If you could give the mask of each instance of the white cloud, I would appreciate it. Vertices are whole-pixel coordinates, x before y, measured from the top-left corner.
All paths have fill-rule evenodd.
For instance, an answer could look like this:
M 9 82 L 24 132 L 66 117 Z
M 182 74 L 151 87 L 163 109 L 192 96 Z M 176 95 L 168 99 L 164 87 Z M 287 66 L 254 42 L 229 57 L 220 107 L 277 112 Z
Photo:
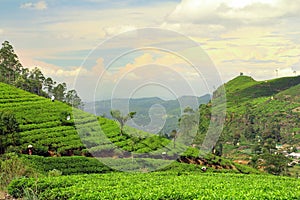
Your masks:
M 82 77 L 82 85 L 81 94 L 87 94 L 86 83 L 92 86 L 104 69 L 102 62 L 97 62 L 97 66 L 90 66 L 86 68 L 72 67 L 61 67 L 48 64 L 50 59 L 73 59 L 68 52 L 92 49 L 108 37 L 137 28 L 152 27 L 160 27 L 176 31 L 192 38 L 200 44 L 223 74 L 224 79 L 228 80 L 238 75 L 240 71 L 250 74 L 259 79 L 266 79 L 276 76 L 273 68 L 281 68 L 279 76 L 292 74 L 292 68 L 299 70 L 300 41 L 298 37 L 300 33 L 300 0 L 289 1 L 285 0 L 182 0 L 178 5 L 174 2 L 162 3 L 144 7 L 118 6 L 100 9 L 74 6 L 67 7 L 63 6 L 51 10 L 51 15 L 35 17 L 32 21 L 18 21 L 18 28 L 2 27 L 0 34 L 8 35 L 18 49 L 24 51 L 17 55 L 32 58 L 31 62 L 24 62 L 25 66 L 41 66 L 44 73 L 59 81 L 71 83 L 78 72 Z M 138 68 L 144 64 L 166 65 L 172 67 L 172 72 L 184 75 L 190 79 L 198 79 L 197 74 L 193 74 L 189 68 L 185 68 L 173 58 L 167 56 L 159 57 L 146 55 L 142 55 L 131 62 L 123 63 L 118 70 L 105 76 L 107 82 L 117 79 L 123 75 L 128 73 L 127 79 L 135 81 L 140 80 L 144 77 L 168 77 L 164 80 L 170 80 L 167 72 L 159 73 L 148 68 Z M 33 10 L 47 10 L 47 0 L 27 0 L 28 3 L 21 4 L 21 8 Z M 127 47 L 128 41 L 124 40 L 110 45 L 110 49 Z M 163 38 L 158 42 L 167 43 L 168 39 Z M 106 0 L 85 0 L 89 1 L 108 1 Z M 35 60 L 45 60 L 44 64 Z M 38 15 L 43 13 L 37 12 Z
M 299 14 L 300 7 L 299 0 L 291 2 L 286 0 L 242 0 L 244 1 L 236 0 L 216 0 L 212 1 L 206 0 L 183 0 L 176 8 L 173 12 L 171 12 L 167 18 L 168 23 L 176 23 L 180 22 L 183 23 L 206 24 L 220 24 L 232 27 L 233 26 L 239 26 L 243 24 L 261 24 L 270 23 L 272 19 L 282 17 L 288 15 L 292 15 Z
M 132 25 L 117 25 L 119 26 L 114 26 L 104 27 L 103 30 L 105 32 L 105 36 L 108 37 L 116 35 L 124 32 L 131 31 L 136 29 L 136 27 Z
M 44 1 L 39 1 L 35 3 L 31 2 L 29 2 L 21 4 L 20 8 L 26 9 L 39 10 L 43 10 L 47 9 L 47 3 Z

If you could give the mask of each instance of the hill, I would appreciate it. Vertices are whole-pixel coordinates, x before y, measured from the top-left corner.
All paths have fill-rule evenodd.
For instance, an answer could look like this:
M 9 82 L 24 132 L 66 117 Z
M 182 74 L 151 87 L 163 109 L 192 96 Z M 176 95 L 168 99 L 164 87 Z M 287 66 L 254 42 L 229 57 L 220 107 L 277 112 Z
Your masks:
M 300 86 L 300 76 L 296 77 L 287 77 L 264 81 L 254 81 L 252 78 L 244 76 L 240 76 L 225 84 L 225 87 L 227 99 L 227 123 L 232 124 L 226 127 L 234 134 L 240 131 L 246 140 L 253 139 L 258 136 L 264 139 L 273 138 L 278 143 L 288 143 L 292 145 L 298 144 L 299 140 L 290 140 L 293 139 L 288 137 L 293 133 L 294 128 L 299 127 L 299 114 L 294 110 L 299 107 L 297 90 Z M 278 134 L 278 138 L 275 139 L 275 134 Z M 244 85 L 240 83 L 244 81 Z
M 72 123 L 66 123 L 65 118 L 72 113 L 72 108 L 64 103 L 57 101 L 53 102 L 49 99 L 33 94 L 3 83 L 0 83 L 0 111 L 9 111 L 14 114 L 19 124 L 20 146 L 18 146 L 18 151 L 27 152 L 27 145 L 33 145 L 35 153 L 41 154 L 43 155 L 48 154 L 48 151 L 56 152 L 60 154 L 67 154 L 68 151 L 77 149 L 80 150 L 84 148 L 77 133 L 75 128 L 72 125 Z
M 62 102 L 56 101 L 52 102 L 50 99 L 39 96 L 0 82 L 0 112 L 5 111 L 10 111 L 15 116 L 19 126 L 19 140 L 17 145 L 10 145 L 7 149 L 8 152 L 17 151 L 28 155 L 28 145 L 33 145 L 33 155 L 48 156 L 63 156 L 80 155 L 102 157 L 144 158 L 167 159 L 173 159 L 179 156 L 197 158 L 199 151 L 194 148 L 189 148 L 182 143 L 179 139 L 175 141 L 126 126 L 123 135 L 121 135 L 119 126 L 115 121 L 101 117 L 97 117 L 93 115 L 72 107 Z M 78 158 L 78 163 L 88 161 Z M 62 162 L 62 159 L 54 162 Z M 46 161 L 53 162 L 51 159 Z
M 300 148 L 300 104 L 299 100 L 300 76 L 294 77 L 287 77 L 263 81 L 255 81 L 253 78 L 245 76 L 238 76 L 224 85 L 226 92 L 227 105 L 226 118 L 223 131 L 218 143 L 222 145 L 222 150 L 223 156 L 229 157 L 235 159 L 245 159 L 249 161 L 254 156 L 265 154 L 272 154 L 275 152 L 285 155 Z M 198 139 L 197 143 L 201 145 L 202 139 L 206 132 L 208 122 L 210 119 L 210 114 L 211 104 L 207 104 L 206 106 L 202 106 L 200 110 L 201 115 Z
M 182 113 L 181 107 L 182 108 L 190 107 L 194 109 L 198 109 L 198 105 L 202 104 L 206 104 L 210 99 L 210 95 L 207 94 L 201 97 L 187 96 L 182 96 L 175 100 L 164 100 L 157 97 L 130 99 L 117 99 L 107 100 L 92 102 L 85 103 L 84 110 L 87 112 L 100 116 L 104 116 L 112 119 L 110 112 L 112 109 L 116 109 L 121 110 L 128 107 L 130 111 L 136 111 L 136 116 L 134 120 L 137 128 L 141 128 L 145 131 L 152 133 L 156 133 L 169 134 L 173 130 L 178 128 L 178 120 Z M 156 112 L 155 119 L 161 121 L 165 121 L 162 127 L 152 126 L 148 126 L 151 122 L 151 114 L 155 114 Z M 165 114 L 160 112 L 162 112 L 162 106 L 165 110 Z M 156 113 L 162 113 L 160 115 Z
M 299 84 L 300 82 L 300 76 L 296 77 L 285 77 L 271 80 L 261 81 L 255 81 L 252 77 L 244 76 L 238 76 L 224 85 L 226 90 L 227 102 L 228 103 L 240 103 L 249 100 L 261 97 L 269 97 L 276 94 L 280 92 L 288 89 Z
M 19 129 L 18 133 L 20 137 L 17 145 L 9 147 L 7 151 L 16 151 L 28 153 L 28 145 L 33 145 L 33 154 L 48 156 L 51 155 L 88 155 L 91 153 L 95 155 L 107 156 L 120 155 L 119 149 L 126 151 L 145 152 L 154 151 L 171 142 L 170 140 L 128 127 L 125 128 L 126 134 L 120 136 L 120 130 L 118 124 L 114 121 L 101 117 L 97 117 L 93 115 L 71 107 L 63 102 L 56 101 L 52 102 L 49 98 L 45 98 L 22 90 L 0 82 L 0 111 L 9 111 L 14 115 L 19 125 Z

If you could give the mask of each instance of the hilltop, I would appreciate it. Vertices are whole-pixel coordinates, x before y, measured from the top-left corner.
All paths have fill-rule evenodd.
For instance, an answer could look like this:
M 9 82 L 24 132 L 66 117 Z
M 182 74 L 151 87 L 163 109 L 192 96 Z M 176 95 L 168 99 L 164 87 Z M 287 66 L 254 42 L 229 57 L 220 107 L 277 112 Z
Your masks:
M 250 100 L 250 101 L 256 98 L 265 97 L 269 97 L 276 94 L 280 92 L 288 89 L 299 84 L 300 82 L 300 76 L 294 77 L 286 77 L 269 80 L 263 81 L 255 81 L 252 77 L 244 76 L 239 76 L 224 84 L 226 92 L 227 99 L 227 103 L 240 103 L 245 101 Z
M 299 100 L 300 96 L 299 90 L 300 86 L 300 76 L 292 77 L 286 77 L 263 81 L 255 81 L 252 77 L 244 76 L 239 76 L 223 85 L 226 91 L 227 107 L 224 128 L 220 137 L 218 144 L 222 146 L 222 152 L 223 156 L 238 160 L 248 160 L 243 162 L 249 163 L 252 157 L 268 154 L 278 153 L 285 155 L 293 151 L 299 151 L 300 145 L 300 104 Z M 196 138 L 204 138 L 200 135 L 205 135 L 207 128 L 207 123 L 210 118 L 210 114 L 211 104 L 207 104 L 206 106 L 202 106 L 200 110 L 201 115 L 199 133 L 200 137 Z M 195 142 L 202 143 L 201 139 Z

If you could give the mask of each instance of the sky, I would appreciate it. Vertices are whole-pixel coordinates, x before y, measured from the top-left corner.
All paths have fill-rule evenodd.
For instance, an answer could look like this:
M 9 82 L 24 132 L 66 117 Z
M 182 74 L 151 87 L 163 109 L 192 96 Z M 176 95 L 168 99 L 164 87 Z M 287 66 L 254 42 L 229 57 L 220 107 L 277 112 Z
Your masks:
M 162 0 L 75 0 L 71 1 L 63 0 L 1 0 L 0 41 L 8 40 L 13 46 L 23 66 L 30 68 L 39 67 L 47 77 L 51 77 L 59 82 L 66 82 L 69 89 L 75 88 L 84 101 L 91 101 L 100 99 L 157 96 L 167 99 L 171 99 L 185 95 L 203 95 L 211 92 L 221 84 L 237 76 L 242 72 L 258 80 L 262 80 L 285 76 L 294 76 L 300 73 L 300 0 L 289 1 L 285 0 Z

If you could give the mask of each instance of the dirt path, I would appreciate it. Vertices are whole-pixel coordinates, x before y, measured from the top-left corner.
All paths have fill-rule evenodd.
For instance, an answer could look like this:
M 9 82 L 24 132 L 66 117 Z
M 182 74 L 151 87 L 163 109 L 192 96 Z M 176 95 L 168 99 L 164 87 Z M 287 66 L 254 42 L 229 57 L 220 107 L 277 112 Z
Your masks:
M 5 198 L 6 193 L 2 191 L 0 191 L 0 200 L 6 199 Z
M 15 199 L 7 195 L 7 193 L 3 191 L 0 191 L 0 200 L 11 200 Z

